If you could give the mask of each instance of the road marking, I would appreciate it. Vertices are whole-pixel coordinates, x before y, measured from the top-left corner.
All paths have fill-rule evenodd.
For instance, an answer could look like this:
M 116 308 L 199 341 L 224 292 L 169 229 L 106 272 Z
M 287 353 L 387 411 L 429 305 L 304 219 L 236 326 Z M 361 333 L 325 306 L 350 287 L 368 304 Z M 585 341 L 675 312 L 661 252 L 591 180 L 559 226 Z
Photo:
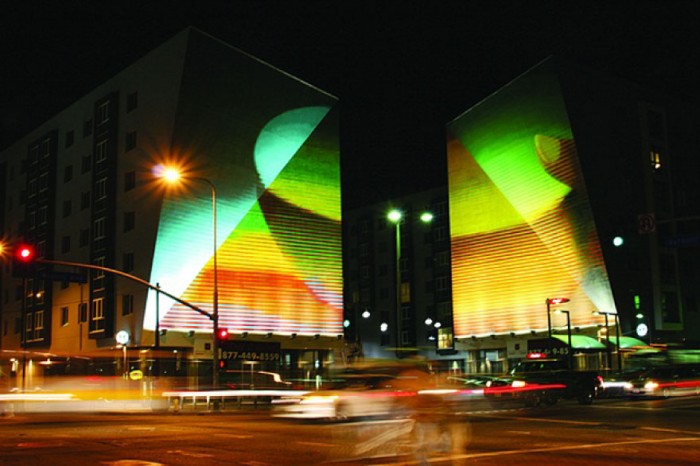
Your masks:
M 253 438 L 253 435 L 230 434 L 225 433 L 219 433 L 217 434 L 213 434 L 218 437 L 223 437 L 241 439 L 246 439 Z
M 661 432 L 673 433 L 684 434 L 691 434 L 700 435 L 700 431 L 689 431 L 673 429 L 666 428 L 648 427 L 640 427 L 640 430 L 645 430 Z
M 189 452 L 181 450 L 169 450 L 171 451 L 167 451 L 167 453 L 172 454 L 178 454 L 182 456 L 194 457 L 199 458 L 205 458 L 214 457 L 214 455 L 212 454 L 200 453 Z
M 584 421 L 562 420 L 556 419 L 536 418 L 517 416 L 509 416 L 487 415 L 481 415 L 481 417 L 487 417 L 504 419 L 517 420 L 544 422 L 565 424 L 582 425 L 586 425 L 593 426 L 602 425 L 605 423 L 599 422 Z
M 335 447 L 338 445 L 329 443 L 314 442 L 298 441 L 294 443 L 296 443 L 300 445 L 310 446 L 327 447 Z
M 627 445 L 656 444 L 661 443 L 684 442 L 700 442 L 700 437 L 676 437 L 678 438 L 662 439 L 634 440 L 627 441 L 603 443 L 574 445 L 554 447 L 530 449 L 501 451 L 494 452 L 454 455 L 431 459 L 430 463 L 451 462 L 455 460 L 501 456 L 551 452 L 584 449 L 588 449 L 605 447 Z M 402 464 L 425 464 L 420 461 L 409 461 Z M 396 463 L 377 464 L 376 466 L 392 466 Z

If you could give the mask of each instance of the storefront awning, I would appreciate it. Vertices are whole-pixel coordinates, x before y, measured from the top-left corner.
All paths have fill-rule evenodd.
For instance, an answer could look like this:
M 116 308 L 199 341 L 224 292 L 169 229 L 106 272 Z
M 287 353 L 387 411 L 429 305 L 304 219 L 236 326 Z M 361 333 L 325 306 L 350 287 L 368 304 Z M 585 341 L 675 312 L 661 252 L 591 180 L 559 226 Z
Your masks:
M 606 349 L 606 346 L 595 339 L 591 337 L 583 335 L 572 335 L 571 337 L 573 349 L 590 349 L 595 350 L 599 349 L 603 350 Z M 567 344 L 568 344 L 568 335 L 558 335 L 552 335 L 552 337 L 557 339 Z
M 643 341 L 633 337 L 621 336 L 620 339 L 620 348 L 644 347 L 648 347 L 649 345 Z M 610 340 L 611 344 L 617 346 L 617 337 L 611 335 Z

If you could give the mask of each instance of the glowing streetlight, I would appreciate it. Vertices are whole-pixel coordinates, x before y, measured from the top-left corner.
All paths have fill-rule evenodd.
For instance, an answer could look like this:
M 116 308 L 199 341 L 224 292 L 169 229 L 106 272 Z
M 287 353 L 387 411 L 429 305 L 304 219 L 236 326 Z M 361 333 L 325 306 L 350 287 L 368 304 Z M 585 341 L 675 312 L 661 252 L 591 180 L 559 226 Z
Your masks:
M 218 336 L 219 332 L 218 292 L 217 235 L 217 214 L 216 189 L 213 183 L 206 178 L 184 175 L 178 170 L 173 168 L 159 166 L 157 172 L 158 176 L 171 184 L 176 183 L 181 180 L 189 180 L 202 182 L 208 185 L 211 191 L 212 207 L 213 249 L 213 308 L 211 318 L 213 324 L 212 343 L 212 363 L 213 367 L 212 372 L 212 386 L 217 387 L 219 383 L 219 352 L 220 344 Z

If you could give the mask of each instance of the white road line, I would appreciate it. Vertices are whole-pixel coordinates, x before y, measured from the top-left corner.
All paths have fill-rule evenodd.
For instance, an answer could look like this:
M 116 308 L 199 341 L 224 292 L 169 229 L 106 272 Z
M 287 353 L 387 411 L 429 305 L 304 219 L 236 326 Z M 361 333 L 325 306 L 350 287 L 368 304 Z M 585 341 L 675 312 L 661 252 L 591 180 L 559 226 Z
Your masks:
M 574 445 L 554 447 L 530 449 L 501 451 L 494 452 L 454 455 L 430 459 L 431 464 L 435 463 L 450 462 L 460 459 L 468 459 L 500 456 L 529 454 L 536 453 L 541 453 L 582 449 L 587 449 L 626 445 L 635 445 L 680 442 L 700 442 L 700 437 L 676 437 L 678 438 L 660 439 L 636 440 L 603 443 Z M 402 464 L 424 464 L 420 461 L 409 461 Z M 377 464 L 376 466 L 392 466 L 396 463 Z

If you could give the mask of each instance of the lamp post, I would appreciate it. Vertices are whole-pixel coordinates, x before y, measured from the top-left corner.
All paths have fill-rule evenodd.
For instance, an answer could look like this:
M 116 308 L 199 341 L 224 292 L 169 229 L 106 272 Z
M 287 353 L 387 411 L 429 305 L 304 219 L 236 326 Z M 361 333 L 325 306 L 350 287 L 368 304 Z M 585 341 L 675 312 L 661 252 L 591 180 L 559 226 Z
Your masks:
M 608 329 L 608 316 L 611 315 L 615 318 L 616 335 L 616 351 L 617 365 L 618 371 L 622 369 L 621 363 L 620 340 L 620 325 L 619 316 L 616 312 L 602 311 L 594 311 L 594 314 L 601 315 L 605 315 L 605 321 L 606 329 Z M 608 361 L 612 370 L 612 359 L 610 354 L 609 343 L 609 329 L 608 332 L 607 340 L 608 344 Z
M 558 309 L 553 312 L 558 313 L 563 313 L 566 315 L 567 325 L 568 349 L 569 370 L 573 370 L 573 356 L 572 335 L 570 315 L 570 311 L 566 310 Z
M 546 301 L 547 312 L 548 324 L 548 338 L 552 339 L 551 338 L 552 333 L 551 330 L 552 326 L 551 325 L 551 305 L 556 305 L 569 302 L 570 300 L 567 298 L 559 297 L 557 298 L 547 298 Z
M 402 326 L 401 305 L 401 270 L 400 266 L 401 256 L 401 222 L 403 218 L 403 213 L 397 209 L 393 209 L 387 213 L 387 217 L 391 222 L 395 224 L 395 262 L 396 274 L 395 276 L 396 282 L 396 351 L 397 357 L 402 357 L 400 352 L 402 344 L 401 339 Z
M 608 317 L 608 313 L 597 311 L 593 311 L 592 315 L 603 315 L 605 319 L 606 344 L 606 365 L 608 369 L 612 369 L 612 359 L 610 345 L 609 324 Z
M 219 381 L 219 347 L 218 332 L 219 324 L 218 301 L 218 292 L 217 237 L 217 212 L 216 189 L 213 183 L 209 180 L 205 178 L 183 175 L 178 171 L 173 169 L 165 169 L 162 173 L 162 177 L 169 182 L 173 183 L 180 179 L 196 181 L 202 182 L 208 185 L 211 191 L 212 207 L 213 248 L 213 306 L 211 319 L 213 324 L 212 343 L 212 384 L 214 388 L 218 387 Z

